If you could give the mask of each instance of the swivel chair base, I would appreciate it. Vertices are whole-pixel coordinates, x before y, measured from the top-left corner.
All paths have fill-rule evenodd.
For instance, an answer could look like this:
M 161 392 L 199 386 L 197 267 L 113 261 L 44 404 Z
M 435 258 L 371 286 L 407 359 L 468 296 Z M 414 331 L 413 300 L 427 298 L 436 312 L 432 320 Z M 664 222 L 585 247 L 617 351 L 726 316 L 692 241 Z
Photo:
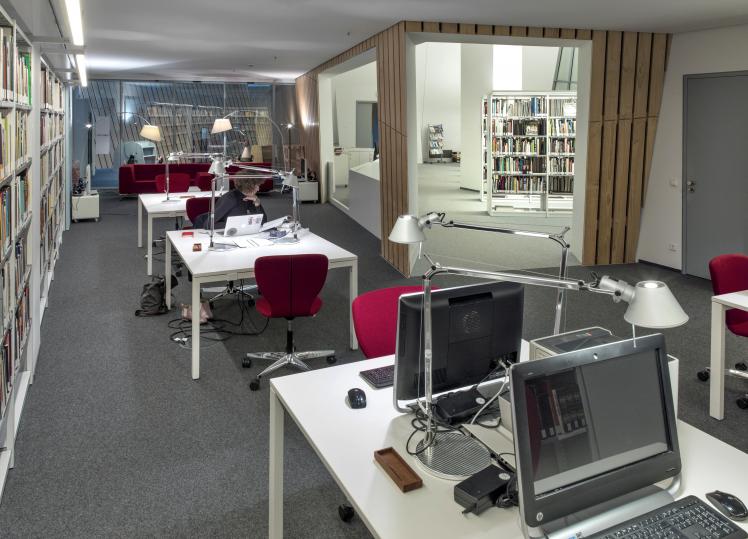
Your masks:
M 303 361 L 312 359 L 326 357 L 328 364 L 335 364 L 336 359 L 334 350 L 312 351 L 307 351 L 297 352 L 294 345 L 293 336 L 292 320 L 288 320 L 286 352 L 269 352 L 247 353 L 242 360 L 242 367 L 247 368 L 252 367 L 252 359 L 270 360 L 272 363 L 261 372 L 250 384 L 250 389 L 256 392 L 260 387 L 260 379 L 286 366 L 291 366 L 304 371 L 310 370 L 310 367 Z
M 208 300 L 212 309 L 214 307 L 213 303 L 218 300 L 228 296 L 236 294 L 237 296 L 245 298 L 253 305 L 254 300 L 254 296 L 247 291 L 252 290 L 256 290 L 258 286 L 254 285 L 235 286 L 234 281 L 229 281 L 227 286 L 220 288 L 215 287 L 213 288 L 206 288 L 202 290 L 205 292 L 214 292 L 215 290 L 219 290 L 219 292 Z

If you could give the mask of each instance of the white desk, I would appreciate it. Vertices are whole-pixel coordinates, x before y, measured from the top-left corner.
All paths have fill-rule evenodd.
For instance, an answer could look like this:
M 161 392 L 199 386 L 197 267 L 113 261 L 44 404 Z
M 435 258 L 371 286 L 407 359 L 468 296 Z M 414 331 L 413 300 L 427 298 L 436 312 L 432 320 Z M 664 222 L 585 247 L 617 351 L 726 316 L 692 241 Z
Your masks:
M 176 201 L 167 203 L 163 202 L 166 197 L 166 193 L 159 193 L 139 194 L 138 199 L 138 247 L 142 247 L 143 211 L 145 211 L 147 218 L 147 275 L 152 275 L 153 246 L 153 220 L 159 218 L 167 218 L 186 217 L 186 199 L 196 197 L 211 197 L 211 192 L 196 191 L 192 191 L 187 193 L 170 193 L 169 197 Z M 221 196 L 217 192 L 216 197 Z
M 422 470 L 416 459 L 406 454 L 405 443 L 411 431 L 410 417 L 396 413 L 392 404 L 392 389 L 373 390 L 358 375 L 359 371 L 394 363 L 393 356 L 343 365 L 272 379 L 270 385 L 269 538 L 281 538 L 283 531 L 283 498 L 284 410 L 295 421 L 362 520 L 375 537 L 392 538 L 435 537 L 522 538 L 517 510 L 490 509 L 479 516 L 462 516 L 460 507 L 453 500 L 454 482 L 437 479 Z M 719 488 L 748 501 L 748 485 L 742 472 L 748 465 L 748 455 L 678 420 L 678 432 L 683 465 L 680 497 L 694 493 L 703 500 L 705 492 Z M 403 494 L 373 459 L 374 450 L 392 446 L 424 480 L 422 488 Z M 361 387 L 367 393 L 367 408 L 352 411 L 343 401 L 350 387 Z M 524 346 L 522 355 L 526 357 L 528 348 Z
M 236 281 L 254 277 L 254 268 L 256 260 L 262 256 L 308 254 L 324 254 L 329 259 L 329 268 L 349 268 L 349 304 L 353 301 L 358 293 L 357 281 L 358 277 L 357 256 L 312 233 L 305 234 L 297 244 L 275 244 L 267 247 L 251 248 L 238 248 L 227 251 L 208 251 L 209 237 L 206 232 L 196 230 L 194 237 L 182 237 L 182 231 L 170 231 L 166 233 L 165 252 L 166 297 L 167 307 L 171 308 L 171 250 L 173 246 L 192 275 L 191 302 L 193 313 L 200 313 L 200 285 L 210 282 Z M 199 316 L 192 316 L 192 379 L 198 379 L 200 374 L 200 331 Z M 350 348 L 355 351 L 358 347 L 349 306 Z M 194 243 L 201 243 L 202 251 L 193 251 Z M 222 242 L 224 237 L 216 237 L 215 241 Z
M 711 319 L 711 348 L 710 371 L 710 403 L 709 412 L 712 417 L 720 420 L 724 419 L 724 390 L 725 368 L 725 314 L 728 309 L 739 309 L 748 312 L 748 291 L 712 296 Z

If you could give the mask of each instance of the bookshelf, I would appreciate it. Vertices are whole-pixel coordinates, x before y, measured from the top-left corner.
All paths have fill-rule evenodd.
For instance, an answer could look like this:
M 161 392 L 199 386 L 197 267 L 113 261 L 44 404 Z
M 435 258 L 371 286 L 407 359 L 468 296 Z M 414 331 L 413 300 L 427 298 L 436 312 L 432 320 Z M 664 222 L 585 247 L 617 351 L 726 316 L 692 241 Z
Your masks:
M 0 7 L 0 325 L 0 466 L 0 497 L 10 469 L 14 466 L 15 441 L 28 391 L 33 382 L 39 346 L 39 327 L 43 310 L 40 300 L 42 281 L 48 284 L 65 222 L 65 162 L 66 130 L 64 109 L 68 108 L 67 90 L 58 77 L 43 63 L 38 46 L 33 44 L 8 14 Z M 41 245 L 49 236 L 52 248 L 45 253 Z
M 436 161 L 441 162 L 444 154 L 443 141 L 444 132 L 442 124 L 428 124 L 427 129 L 428 135 L 429 159 L 432 163 Z
M 481 199 L 487 203 L 487 210 L 490 215 L 498 215 L 519 213 L 545 215 L 555 212 L 570 212 L 573 208 L 574 165 L 576 126 L 576 92 L 494 92 L 482 99 L 482 137 L 483 173 Z

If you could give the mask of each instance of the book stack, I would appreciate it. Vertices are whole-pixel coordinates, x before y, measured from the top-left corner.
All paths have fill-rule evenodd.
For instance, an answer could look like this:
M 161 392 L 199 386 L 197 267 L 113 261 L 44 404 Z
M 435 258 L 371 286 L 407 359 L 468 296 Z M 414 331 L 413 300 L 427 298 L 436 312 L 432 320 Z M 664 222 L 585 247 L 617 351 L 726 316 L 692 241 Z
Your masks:
M 0 369 L 0 398 L 0 416 L 4 416 L 5 411 L 12 387 L 14 370 L 10 346 L 11 334 L 9 330 L 2 333 L 2 353 Z
M 11 153 L 11 114 L 4 114 L 0 119 L 0 181 L 2 180 L 13 171 L 13 165 Z
M 0 28 L 0 100 L 7 101 L 15 100 L 15 94 L 13 91 L 13 80 L 14 82 L 13 71 L 14 66 L 13 59 L 14 55 L 13 36 L 13 28 Z
M 562 136 L 571 136 L 575 135 L 576 131 L 576 120 L 571 118 L 566 118 L 564 119 L 558 118 L 550 121 L 550 135 L 553 136 L 557 135 Z
M 22 226 L 25 220 L 30 203 L 30 195 L 31 173 L 29 168 L 24 173 L 18 176 L 16 190 L 16 194 L 15 225 L 17 229 Z
M 0 252 L 4 253 L 10 243 L 11 237 L 11 190 L 9 186 L 7 186 L 0 191 L 0 246 L 2 246 L 2 250 Z
M 21 103 L 31 106 L 31 58 L 30 53 L 18 50 L 17 63 L 15 71 L 16 79 L 16 100 Z

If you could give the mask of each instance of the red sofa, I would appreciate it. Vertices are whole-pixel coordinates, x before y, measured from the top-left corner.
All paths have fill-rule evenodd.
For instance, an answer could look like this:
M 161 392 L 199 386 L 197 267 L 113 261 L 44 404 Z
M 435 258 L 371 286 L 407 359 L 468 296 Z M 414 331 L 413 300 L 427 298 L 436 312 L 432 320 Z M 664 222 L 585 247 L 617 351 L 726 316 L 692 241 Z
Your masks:
M 121 166 L 119 170 L 119 194 L 123 196 L 157 192 L 155 177 L 159 174 L 165 174 L 165 164 L 130 164 Z M 192 185 L 198 186 L 197 179 L 201 172 L 207 174 L 211 163 L 175 163 L 169 165 L 169 171 L 189 174 Z M 267 179 L 260 188 L 260 192 L 272 191 L 273 185 L 272 179 Z M 269 168 L 271 163 L 241 163 L 244 164 Z M 239 169 L 228 167 L 229 174 L 236 173 Z

